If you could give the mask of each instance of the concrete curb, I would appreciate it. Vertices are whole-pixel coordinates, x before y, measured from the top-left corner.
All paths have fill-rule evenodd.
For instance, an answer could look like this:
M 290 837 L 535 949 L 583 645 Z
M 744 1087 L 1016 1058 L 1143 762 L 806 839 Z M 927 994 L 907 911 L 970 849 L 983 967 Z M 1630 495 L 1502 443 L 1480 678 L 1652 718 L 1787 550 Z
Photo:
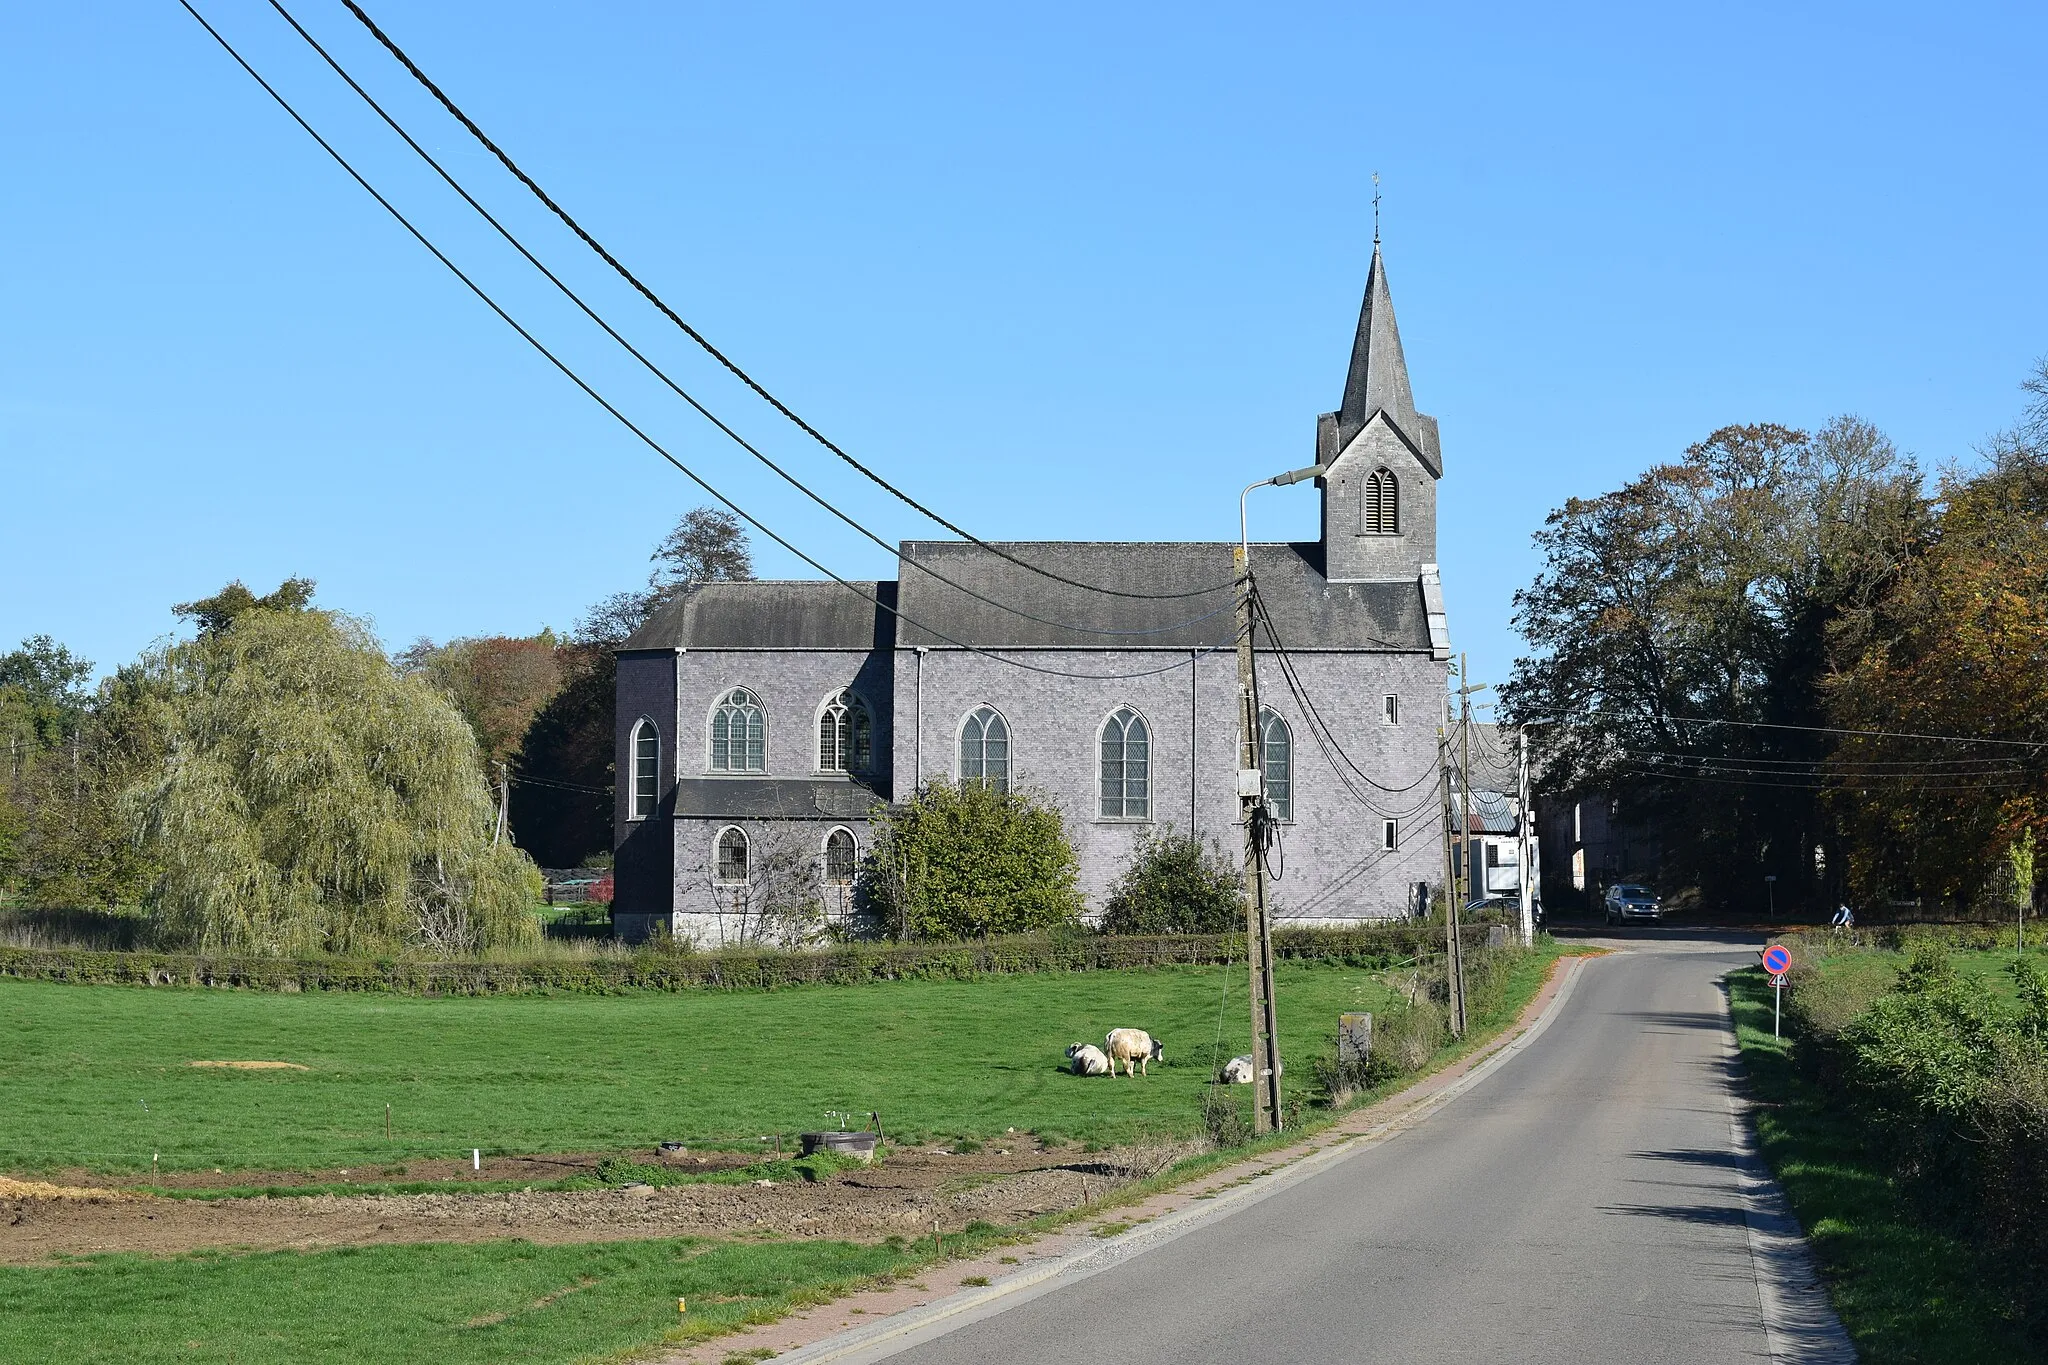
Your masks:
M 1743 1193 L 1748 1244 L 1758 1290 L 1759 1308 L 1772 1362 L 1797 1362 L 1801 1365 L 1852 1365 L 1858 1357 L 1815 1268 L 1805 1234 L 1791 1211 L 1780 1186 L 1760 1156 L 1747 1102 L 1731 1084 L 1724 1093 L 1728 1104 L 1731 1145 L 1737 1157 L 1736 1173 Z M 1739 1070 L 1741 1061 L 1726 978 L 1717 991 L 1727 1028 L 1724 1043 L 1731 1070 Z
M 1241 1211 L 1415 1125 L 1488 1077 L 1548 1029 L 1570 998 L 1585 964 L 1596 959 L 1577 956 L 1560 960 L 1565 978 L 1539 1016 L 1527 1027 L 1492 1045 L 1481 1061 L 1456 1080 L 1362 1132 L 1311 1147 L 1276 1169 L 1249 1177 L 1250 1182 L 1091 1246 L 996 1281 L 826 1338 L 778 1357 L 791 1365 L 866 1365 L 1091 1277 Z

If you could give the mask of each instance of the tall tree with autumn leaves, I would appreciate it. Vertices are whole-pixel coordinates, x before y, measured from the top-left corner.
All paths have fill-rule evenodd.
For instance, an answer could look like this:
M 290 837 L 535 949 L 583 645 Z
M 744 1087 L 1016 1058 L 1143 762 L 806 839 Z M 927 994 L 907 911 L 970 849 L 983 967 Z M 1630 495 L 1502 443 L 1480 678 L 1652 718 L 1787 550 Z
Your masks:
M 1835 726 L 1860 733 L 1841 736 L 1829 762 L 1833 801 L 1856 845 L 1851 877 L 1864 897 L 1916 895 L 1964 903 L 2032 896 L 2014 877 L 2031 883 L 2029 849 L 2048 838 L 2048 363 L 2027 384 L 2032 401 L 2021 425 L 1991 442 L 1989 467 L 1969 476 L 1952 472 L 1938 487 L 1924 532 L 1913 541 L 1890 590 L 1869 612 L 1842 620 L 1835 631 L 1839 669 L 1828 685 L 1828 712 Z

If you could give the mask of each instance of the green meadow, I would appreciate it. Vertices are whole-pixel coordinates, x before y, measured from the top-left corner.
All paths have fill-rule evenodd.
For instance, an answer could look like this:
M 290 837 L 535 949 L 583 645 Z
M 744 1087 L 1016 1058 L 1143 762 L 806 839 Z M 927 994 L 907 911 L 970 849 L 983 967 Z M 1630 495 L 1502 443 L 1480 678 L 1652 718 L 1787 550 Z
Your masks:
M 910 981 L 758 991 L 457 998 L 92 986 L 0 980 L 0 1169 L 24 1172 L 76 1166 L 111 1175 L 161 1169 L 311 1170 L 382 1166 L 410 1159 L 643 1148 L 662 1140 L 758 1147 L 760 1137 L 828 1126 L 827 1111 L 879 1112 L 891 1135 L 991 1136 L 1012 1128 L 1101 1143 L 1200 1133 L 1202 1092 L 1216 1062 L 1249 1048 L 1244 968 L 1235 966 L 997 976 L 971 981 Z M 1394 996 L 1371 972 L 1334 965 L 1283 962 L 1277 976 L 1284 1055 L 1305 1084 L 1310 1057 L 1332 1050 L 1340 1012 L 1385 1009 Z M 1064 1070 L 1064 1047 L 1119 1026 L 1143 1027 L 1165 1042 L 1167 1060 L 1138 1081 L 1075 1078 Z M 291 1061 L 306 1070 L 237 1071 L 189 1065 L 222 1060 Z

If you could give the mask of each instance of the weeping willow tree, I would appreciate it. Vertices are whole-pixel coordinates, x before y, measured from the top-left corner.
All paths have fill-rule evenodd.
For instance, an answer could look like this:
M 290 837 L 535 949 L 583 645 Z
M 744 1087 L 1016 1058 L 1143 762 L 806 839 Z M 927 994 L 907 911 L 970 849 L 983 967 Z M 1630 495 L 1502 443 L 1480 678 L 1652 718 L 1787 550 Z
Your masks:
M 424 679 L 400 676 L 362 622 L 319 610 L 261 608 L 243 611 L 162 655 L 164 762 L 125 794 L 126 811 L 158 870 L 150 905 L 164 936 L 206 949 L 280 954 L 414 950 L 449 954 L 530 942 L 536 933 L 528 908 L 540 897 L 540 875 L 522 851 L 493 840 L 493 807 L 472 733 L 458 711 Z

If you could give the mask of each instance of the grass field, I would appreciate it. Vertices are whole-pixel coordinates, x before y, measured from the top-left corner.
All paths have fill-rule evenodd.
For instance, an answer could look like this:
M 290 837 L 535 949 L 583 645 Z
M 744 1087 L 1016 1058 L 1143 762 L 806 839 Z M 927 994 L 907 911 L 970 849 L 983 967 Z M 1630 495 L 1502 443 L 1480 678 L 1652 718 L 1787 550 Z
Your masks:
M 312 1253 L 210 1254 L 161 1259 L 122 1255 L 82 1259 L 52 1268 L 0 1268 L 0 1360 L 60 1364 L 98 1361 L 195 1363 L 316 1360 L 344 1365 L 607 1360 L 665 1341 L 711 1335 L 826 1299 L 873 1276 L 914 1271 L 919 1259 L 891 1247 L 829 1242 L 741 1243 L 667 1238 L 656 1241 L 542 1247 L 520 1242 L 373 1247 Z
M 645 1147 L 664 1139 L 733 1144 L 825 1126 L 827 1110 L 879 1111 L 890 1130 L 981 1137 L 1012 1127 L 1102 1142 L 1200 1131 L 1200 1098 L 1213 1061 L 1249 1047 L 1242 966 L 806 987 L 770 992 L 442 999 L 358 994 L 288 994 L 82 986 L 0 980 L 0 1168 L 22 1172 L 74 1166 L 110 1173 L 145 1171 L 157 1152 L 163 1169 L 302 1170 L 380 1166 L 415 1158 Z M 1277 976 L 1284 1053 L 1305 1083 L 1309 1058 L 1332 1047 L 1339 1012 L 1385 1008 L 1391 995 L 1370 973 L 1322 964 L 1280 963 Z M 1123 1025 L 1144 1027 L 1165 1041 L 1167 1062 L 1138 1083 L 1072 1077 L 1062 1069 L 1064 1046 Z M 244 1071 L 191 1067 L 192 1060 L 286 1060 L 308 1070 Z M 384 1140 L 385 1104 L 393 1106 L 394 1140 Z
M 1756 1121 L 1763 1156 L 1774 1169 L 1819 1259 L 1837 1309 L 1863 1360 L 1876 1365 L 1904 1362 L 1950 1365 L 2041 1360 L 2042 1355 L 2005 1324 L 1998 1304 L 1972 1273 L 1973 1249 L 1920 1223 L 1873 1158 L 1863 1120 L 1827 1102 L 1825 1094 L 1804 1080 L 1791 1062 L 1791 1042 L 1771 1037 L 1771 992 L 1760 969 L 1746 969 L 1729 977 L 1740 1051 L 1749 1083 L 1758 1102 Z M 1998 954 L 1957 954 L 1958 966 L 1971 957 L 1970 974 L 1996 975 Z M 1849 970 L 1890 970 L 1885 958 L 1872 955 L 1852 965 Z

